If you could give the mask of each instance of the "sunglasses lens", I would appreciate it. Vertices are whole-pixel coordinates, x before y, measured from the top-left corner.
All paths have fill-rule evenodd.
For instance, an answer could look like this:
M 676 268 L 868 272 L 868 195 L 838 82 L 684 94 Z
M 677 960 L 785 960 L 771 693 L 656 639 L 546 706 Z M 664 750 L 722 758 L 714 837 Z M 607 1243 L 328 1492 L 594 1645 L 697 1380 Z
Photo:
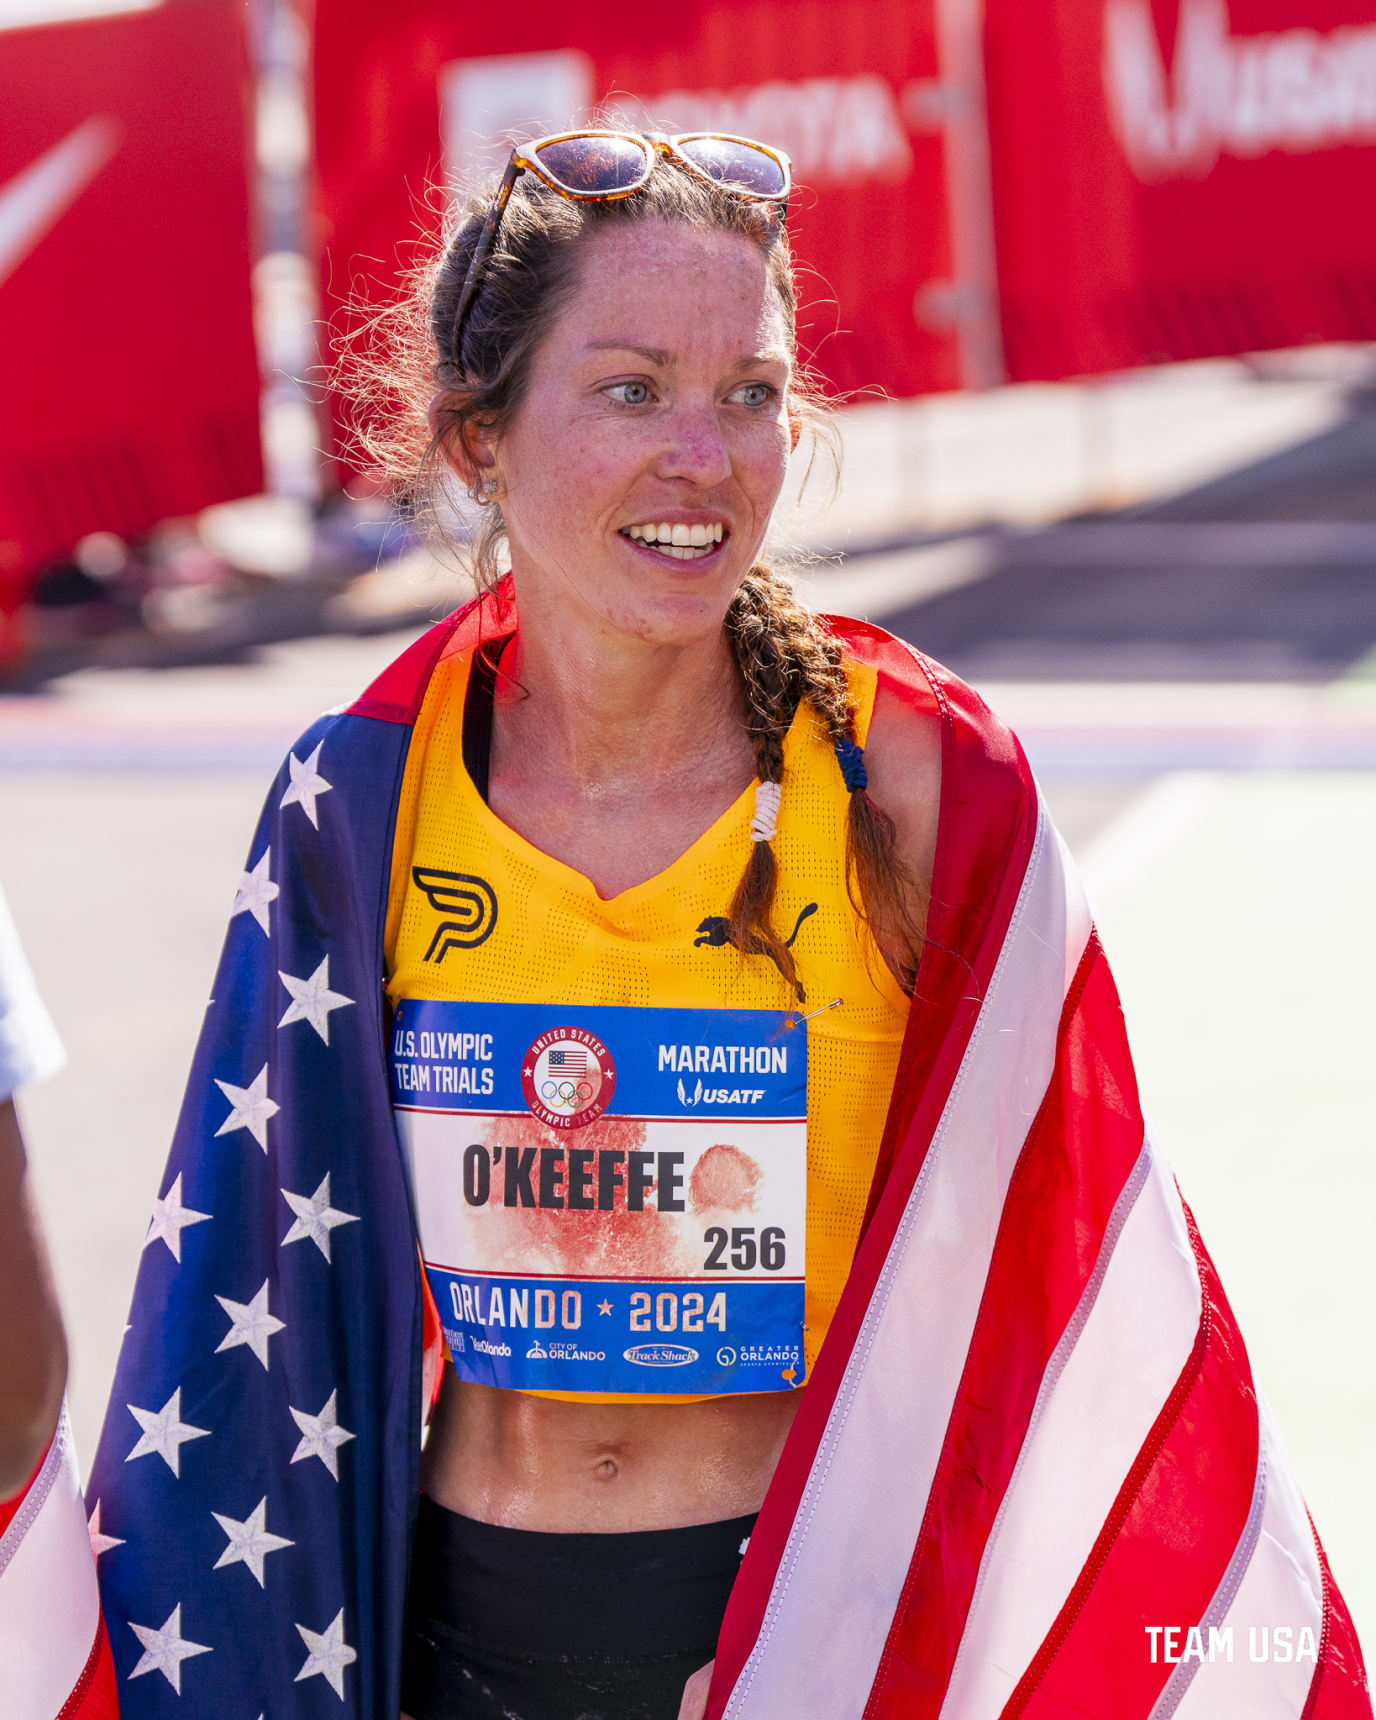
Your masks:
M 650 162 L 649 148 L 628 136 L 577 136 L 544 144 L 535 154 L 540 168 L 564 190 L 575 195 L 597 195 L 629 190 L 645 179 Z
M 681 153 L 703 174 L 726 187 L 759 197 L 783 197 L 787 182 L 782 165 L 762 149 L 747 143 L 709 136 L 700 136 L 681 139 L 677 145 Z

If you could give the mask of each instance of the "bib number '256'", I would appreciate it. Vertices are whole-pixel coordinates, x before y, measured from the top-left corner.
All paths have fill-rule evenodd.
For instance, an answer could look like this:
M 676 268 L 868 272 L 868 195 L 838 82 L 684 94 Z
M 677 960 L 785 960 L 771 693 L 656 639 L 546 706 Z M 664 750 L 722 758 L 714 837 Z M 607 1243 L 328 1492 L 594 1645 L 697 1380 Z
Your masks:
M 458 1375 L 477 1383 L 513 1388 L 648 1394 L 740 1393 L 786 1389 L 802 1382 L 806 1191 L 806 1026 L 786 1012 L 404 1001 L 395 1018 L 389 1061 L 393 1098 L 412 1183 L 426 1269 Z

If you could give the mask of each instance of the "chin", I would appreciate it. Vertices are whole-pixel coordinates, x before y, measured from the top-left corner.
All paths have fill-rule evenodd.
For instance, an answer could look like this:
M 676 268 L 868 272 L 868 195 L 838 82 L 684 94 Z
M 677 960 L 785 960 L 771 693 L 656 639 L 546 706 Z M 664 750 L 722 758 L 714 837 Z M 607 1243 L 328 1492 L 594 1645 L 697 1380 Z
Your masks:
M 652 589 L 645 586 L 622 586 L 613 602 L 598 605 L 607 621 L 619 631 L 644 642 L 659 645 L 687 645 L 716 638 L 720 633 L 725 615 L 740 579 L 715 578 L 708 584 Z

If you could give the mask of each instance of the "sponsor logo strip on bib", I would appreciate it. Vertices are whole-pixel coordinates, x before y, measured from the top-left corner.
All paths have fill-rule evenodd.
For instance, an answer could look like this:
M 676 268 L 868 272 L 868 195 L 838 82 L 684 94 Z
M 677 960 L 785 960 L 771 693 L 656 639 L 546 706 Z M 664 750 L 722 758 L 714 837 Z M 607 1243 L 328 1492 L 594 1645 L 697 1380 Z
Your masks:
M 389 1059 L 393 1098 L 412 1183 L 426 1267 L 457 1373 L 468 1381 L 507 1388 L 648 1394 L 740 1393 L 788 1389 L 802 1382 L 806 1196 L 806 1027 L 793 1013 L 403 1001 L 395 1018 Z

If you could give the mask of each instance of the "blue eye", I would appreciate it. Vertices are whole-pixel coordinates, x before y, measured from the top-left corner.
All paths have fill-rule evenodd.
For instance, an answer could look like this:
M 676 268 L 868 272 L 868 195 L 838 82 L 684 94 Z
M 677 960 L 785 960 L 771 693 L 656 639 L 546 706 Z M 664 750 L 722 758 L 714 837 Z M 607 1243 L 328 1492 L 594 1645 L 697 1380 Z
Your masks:
M 734 398 L 738 395 L 753 397 L 743 400 L 743 404 L 755 408 L 766 405 L 776 392 L 769 384 L 757 382 L 744 385 L 735 391 Z
M 631 397 L 621 399 L 618 403 L 629 406 L 636 406 L 647 403 L 649 396 L 649 385 L 643 381 L 628 381 L 608 386 L 604 391 L 614 398 L 620 393 L 629 392 Z

